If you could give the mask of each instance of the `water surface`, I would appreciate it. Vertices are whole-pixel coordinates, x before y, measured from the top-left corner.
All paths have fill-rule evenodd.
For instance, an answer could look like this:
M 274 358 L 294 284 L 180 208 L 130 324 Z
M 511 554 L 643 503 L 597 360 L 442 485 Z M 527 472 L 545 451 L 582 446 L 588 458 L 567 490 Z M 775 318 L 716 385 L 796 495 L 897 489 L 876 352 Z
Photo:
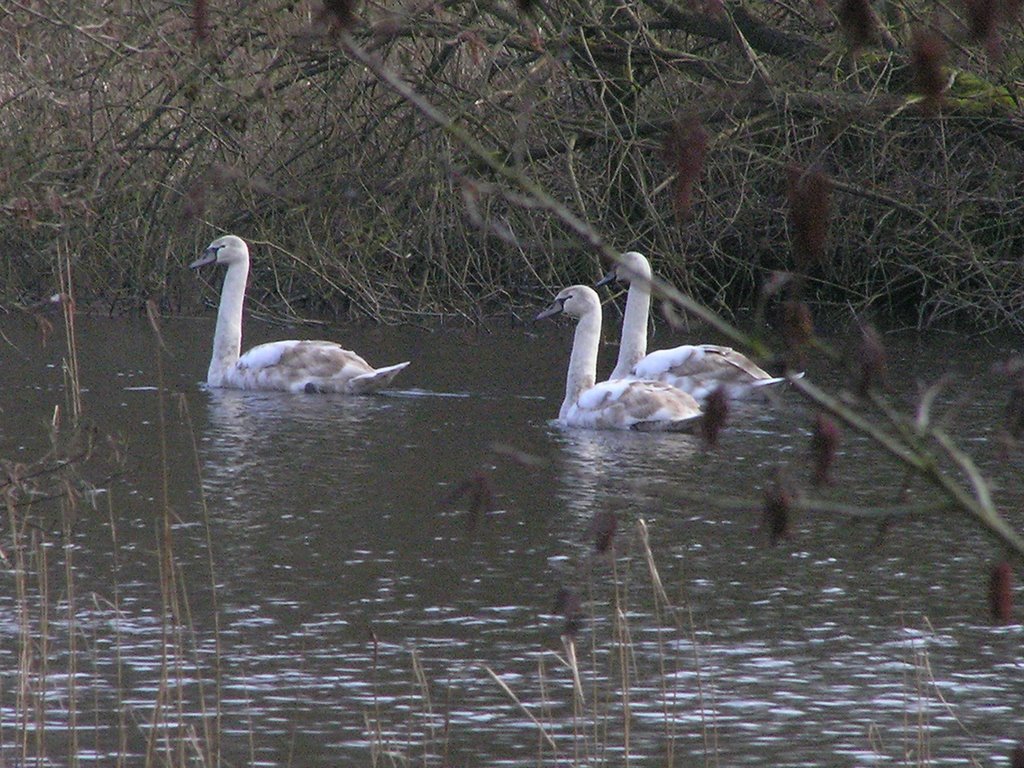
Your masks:
M 1002 555 L 998 546 L 960 518 L 917 518 L 888 527 L 825 515 L 798 515 L 789 538 L 772 547 L 760 527 L 760 494 L 780 473 L 795 487 L 808 489 L 812 411 L 794 392 L 734 411 L 715 451 L 691 436 L 565 431 L 549 423 L 560 403 L 571 328 L 558 324 L 430 331 L 347 327 L 317 333 L 248 324 L 246 346 L 284 336 L 326 335 L 342 340 L 377 364 L 413 360 L 388 394 L 366 398 L 206 390 L 204 379 L 212 321 L 164 321 L 161 366 L 147 323 L 82 317 L 77 340 L 85 417 L 125 448 L 126 469 L 80 505 L 69 546 L 47 529 L 49 587 L 33 576 L 21 603 L 10 559 L 0 602 L 3 733 L 45 732 L 46 753 L 61 765 L 73 721 L 80 759 L 104 761 L 119 751 L 145 755 L 161 688 L 184 702 L 156 720 L 218 731 L 223 754 L 235 764 L 331 766 L 387 761 L 453 765 L 592 764 L 714 765 L 1002 762 L 1022 733 L 1018 708 L 1024 691 L 1020 625 L 993 626 L 986 603 L 987 574 Z M 935 413 L 993 478 L 1001 508 L 1022 529 L 1021 450 L 1005 454 L 996 438 L 1007 392 L 991 365 L 1014 354 L 1018 339 L 972 339 L 938 334 L 889 338 L 892 398 L 904 403 L 948 373 Z M 0 457 L 25 462 L 45 450 L 56 405 L 67 420 L 66 351 L 60 332 L 43 344 L 35 326 L 17 317 L 4 320 Z M 829 497 L 865 505 L 932 498 L 920 481 L 903 488 L 905 473 L 854 434 L 845 434 Z M 562 586 L 579 593 L 583 615 L 577 642 L 585 701 L 576 705 L 554 601 Z M 44 696 L 33 708 L 17 697 L 27 636 L 37 634 L 41 617 L 48 618 Z M 184 630 L 171 638 L 179 654 L 166 661 L 168 600 L 161 592 L 161 530 L 168 515 Z M 619 528 L 614 556 L 594 553 L 589 528 L 596 512 L 614 512 Z M 676 611 L 657 604 L 636 531 L 645 520 L 659 573 Z M 752 500 L 740 509 L 669 498 L 659 487 Z M 808 374 L 826 385 L 849 379 L 844 371 L 813 363 Z M 463 482 L 491 490 L 489 509 L 474 509 L 471 490 L 452 498 Z

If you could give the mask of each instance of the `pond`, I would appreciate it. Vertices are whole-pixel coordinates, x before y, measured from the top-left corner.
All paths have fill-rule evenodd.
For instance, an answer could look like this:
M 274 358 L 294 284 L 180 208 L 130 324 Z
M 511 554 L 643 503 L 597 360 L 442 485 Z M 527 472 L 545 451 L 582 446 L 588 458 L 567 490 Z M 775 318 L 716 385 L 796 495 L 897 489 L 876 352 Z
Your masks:
M 112 473 L 85 464 L 80 472 L 99 486 L 72 507 L 43 499 L 7 514 L 0 599 L 0 759 L 58 765 L 157 757 L 180 764 L 207 753 L 234 765 L 816 765 L 1001 763 L 1023 736 L 1024 658 L 1021 624 L 994 624 L 987 599 L 989 573 L 1006 554 L 966 519 L 938 513 L 879 524 L 826 513 L 794 514 L 789 537 L 772 545 L 760 522 L 763 492 L 779 476 L 809 494 L 869 507 L 933 499 L 930 490 L 856 434 L 844 432 L 830 488 L 810 489 L 812 408 L 790 389 L 765 402 L 734 407 L 716 448 L 688 435 L 570 431 L 555 427 L 572 329 L 568 324 L 494 324 L 488 329 L 329 328 L 316 333 L 248 322 L 245 345 L 291 336 L 337 338 L 379 365 L 412 360 L 390 392 L 374 397 L 210 391 L 203 386 L 213 320 L 164 320 L 161 355 L 145 321 L 79 317 L 76 343 L 84 418 L 95 427 L 97 453 L 113 441 L 125 463 Z M 945 375 L 934 413 L 991 477 L 1000 507 L 1017 530 L 1024 529 L 1021 448 L 1007 452 L 998 437 L 1008 391 L 992 366 L 1018 352 L 1019 339 L 905 334 L 888 337 L 891 399 L 905 406 Z M 60 329 L 45 340 L 30 319 L 7 315 L 1 325 L 0 459 L 29 463 L 50 447 L 49 424 L 69 422 L 67 352 Z M 847 373 L 814 360 L 807 375 L 825 387 L 841 386 Z M 596 549 L 594 523 L 613 515 L 617 530 L 606 552 Z M 578 610 L 571 627 L 555 601 L 561 591 Z M 684 341 L 662 332 L 655 347 Z M 606 371 L 616 350 L 601 352 Z

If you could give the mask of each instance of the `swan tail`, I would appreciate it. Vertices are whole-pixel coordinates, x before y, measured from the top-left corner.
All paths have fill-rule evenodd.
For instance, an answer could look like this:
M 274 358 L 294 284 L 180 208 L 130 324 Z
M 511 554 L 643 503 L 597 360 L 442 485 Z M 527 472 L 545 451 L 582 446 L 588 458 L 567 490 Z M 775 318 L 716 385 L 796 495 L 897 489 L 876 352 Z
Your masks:
M 787 381 L 786 377 L 774 377 L 770 378 L 753 380 L 744 385 L 752 389 L 760 388 L 780 384 Z
M 786 376 L 782 376 L 756 380 L 750 382 L 750 386 L 753 388 L 768 386 L 784 383 L 792 379 L 797 379 L 802 378 L 805 374 L 805 372 L 800 372 Z
M 365 394 L 375 392 L 389 385 L 394 378 L 408 365 L 409 361 L 376 369 L 368 373 L 353 377 L 349 382 L 349 390 L 354 394 Z

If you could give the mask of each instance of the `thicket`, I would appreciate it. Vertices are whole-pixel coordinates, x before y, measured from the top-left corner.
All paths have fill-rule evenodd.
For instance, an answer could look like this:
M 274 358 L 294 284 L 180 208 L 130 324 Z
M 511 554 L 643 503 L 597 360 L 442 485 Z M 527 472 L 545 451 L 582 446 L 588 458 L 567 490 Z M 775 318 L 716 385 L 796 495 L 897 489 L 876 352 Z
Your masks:
M 169 312 L 195 308 L 196 286 L 184 267 L 215 234 L 230 230 L 254 243 L 253 307 L 279 313 L 398 321 L 422 314 L 479 316 L 549 299 L 551 287 L 597 277 L 599 254 L 558 219 L 502 186 L 491 167 L 346 54 L 337 37 L 339 25 L 506 165 L 530 178 L 620 248 L 647 251 L 661 276 L 720 312 L 752 306 L 773 271 L 799 268 L 809 274 L 803 298 L 927 325 L 947 320 L 1020 328 L 1024 144 L 1022 38 L 1015 0 L 782 2 L 700 0 L 441 2 L 379 4 L 122 0 L 59 5 L 40 0 L 0 0 L 0 257 L 0 302 L 30 304 L 57 291 L 60 271 L 70 265 L 77 304 L 131 312 L 153 297 Z M 819 260 L 801 265 L 793 251 L 793 216 L 828 219 Z M 802 215 L 794 188 L 806 168 L 822 180 Z

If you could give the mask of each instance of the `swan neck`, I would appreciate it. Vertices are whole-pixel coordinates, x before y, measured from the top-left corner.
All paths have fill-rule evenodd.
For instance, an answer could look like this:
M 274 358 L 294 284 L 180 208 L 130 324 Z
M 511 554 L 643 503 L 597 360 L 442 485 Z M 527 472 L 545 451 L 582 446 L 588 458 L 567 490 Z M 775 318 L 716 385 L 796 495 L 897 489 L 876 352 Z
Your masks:
M 630 375 L 633 369 L 646 354 L 647 344 L 648 319 L 651 300 L 649 278 L 639 276 L 630 283 L 624 315 L 622 334 L 617 362 L 610 379 L 617 379 Z
M 560 419 L 564 420 L 569 410 L 578 400 L 581 394 L 595 385 L 598 353 L 600 343 L 601 321 L 601 310 L 596 308 L 579 319 L 574 336 L 574 341 L 568 369 L 565 398 L 560 411 Z
M 220 385 L 227 371 L 237 363 L 240 355 L 243 305 L 248 275 L 248 261 L 232 263 L 227 269 L 222 290 L 214 338 L 212 357 L 208 373 L 208 384 L 215 386 Z

